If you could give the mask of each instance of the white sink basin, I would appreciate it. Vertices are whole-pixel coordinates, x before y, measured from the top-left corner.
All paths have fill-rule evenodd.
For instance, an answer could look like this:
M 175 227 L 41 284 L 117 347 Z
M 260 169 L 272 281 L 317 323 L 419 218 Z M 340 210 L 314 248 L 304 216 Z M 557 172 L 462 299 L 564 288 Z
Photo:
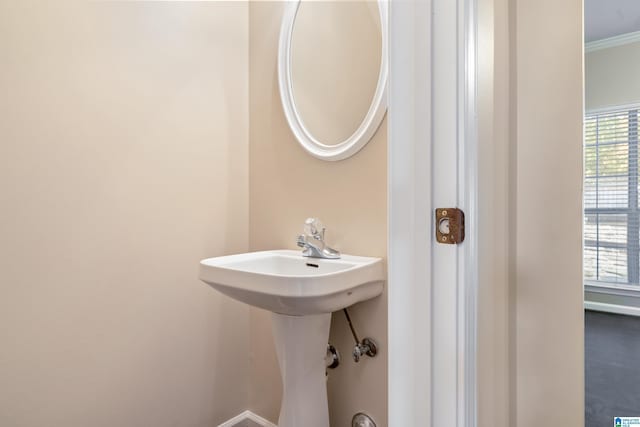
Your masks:
M 300 316 L 333 312 L 381 294 L 385 278 L 382 259 L 376 258 L 342 255 L 341 259 L 334 260 L 303 257 L 300 251 L 286 250 L 272 250 L 206 259 L 200 262 L 200 279 L 222 293 L 239 301 L 280 314 Z
M 200 262 L 200 279 L 222 293 L 242 302 L 271 311 L 274 339 L 283 382 L 283 394 L 278 427 L 329 427 L 329 419 L 325 370 L 325 358 L 332 312 L 339 310 L 381 294 L 385 277 L 382 259 L 344 255 L 339 259 L 323 259 L 303 257 L 300 251 L 284 250 L 272 250 L 206 259 Z

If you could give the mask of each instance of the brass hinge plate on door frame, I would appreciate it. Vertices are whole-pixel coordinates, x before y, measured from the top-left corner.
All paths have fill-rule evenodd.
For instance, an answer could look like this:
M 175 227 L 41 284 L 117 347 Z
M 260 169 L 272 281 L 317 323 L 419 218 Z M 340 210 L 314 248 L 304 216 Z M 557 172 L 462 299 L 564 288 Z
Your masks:
M 455 208 L 436 208 L 436 214 L 435 229 L 437 242 L 445 244 L 458 244 L 464 241 L 465 235 L 465 228 L 464 213 L 462 210 Z

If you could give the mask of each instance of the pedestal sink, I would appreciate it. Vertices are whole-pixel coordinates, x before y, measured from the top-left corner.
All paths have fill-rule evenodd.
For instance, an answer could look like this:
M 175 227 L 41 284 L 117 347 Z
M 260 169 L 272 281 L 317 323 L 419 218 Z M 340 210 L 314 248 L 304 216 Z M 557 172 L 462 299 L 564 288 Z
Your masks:
M 331 313 L 381 294 L 385 277 L 382 259 L 346 255 L 334 260 L 303 257 L 299 251 L 285 250 L 272 250 L 206 259 L 200 262 L 200 279 L 222 293 L 239 301 L 271 311 L 275 344 L 283 382 L 283 397 L 278 427 L 329 427 L 325 371 L 325 357 L 330 325 Z

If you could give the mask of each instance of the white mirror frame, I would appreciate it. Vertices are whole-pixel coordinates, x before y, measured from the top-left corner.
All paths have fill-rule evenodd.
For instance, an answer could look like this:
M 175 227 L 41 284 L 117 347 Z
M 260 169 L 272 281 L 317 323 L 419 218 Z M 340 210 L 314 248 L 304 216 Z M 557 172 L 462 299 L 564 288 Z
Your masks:
M 382 44 L 381 55 L 381 63 L 376 90 L 367 114 L 355 132 L 347 139 L 335 145 L 328 145 L 317 140 L 305 126 L 296 107 L 293 94 L 291 70 L 291 42 L 296 15 L 300 4 L 300 0 L 286 3 L 280 34 L 278 56 L 278 79 L 282 104 L 287 121 L 294 135 L 304 149 L 313 156 L 322 160 L 333 161 L 343 160 L 355 154 L 366 145 L 376 132 L 385 115 L 387 107 L 387 85 L 388 69 L 387 0 L 378 0 Z

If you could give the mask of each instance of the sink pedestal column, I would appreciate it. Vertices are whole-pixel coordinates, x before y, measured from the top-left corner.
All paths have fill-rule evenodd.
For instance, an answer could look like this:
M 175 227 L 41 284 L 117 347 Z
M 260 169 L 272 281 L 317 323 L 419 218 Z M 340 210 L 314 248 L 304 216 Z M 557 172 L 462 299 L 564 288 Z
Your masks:
M 273 313 L 272 318 L 272 323 L 275 345 L 283 383 L 283 396 L 278 427 L 329 427 L 329 420 L 325 367 L 325 359 L 330 327 L 331 314 L 326 314 L 302 316 L 289 316 Z

